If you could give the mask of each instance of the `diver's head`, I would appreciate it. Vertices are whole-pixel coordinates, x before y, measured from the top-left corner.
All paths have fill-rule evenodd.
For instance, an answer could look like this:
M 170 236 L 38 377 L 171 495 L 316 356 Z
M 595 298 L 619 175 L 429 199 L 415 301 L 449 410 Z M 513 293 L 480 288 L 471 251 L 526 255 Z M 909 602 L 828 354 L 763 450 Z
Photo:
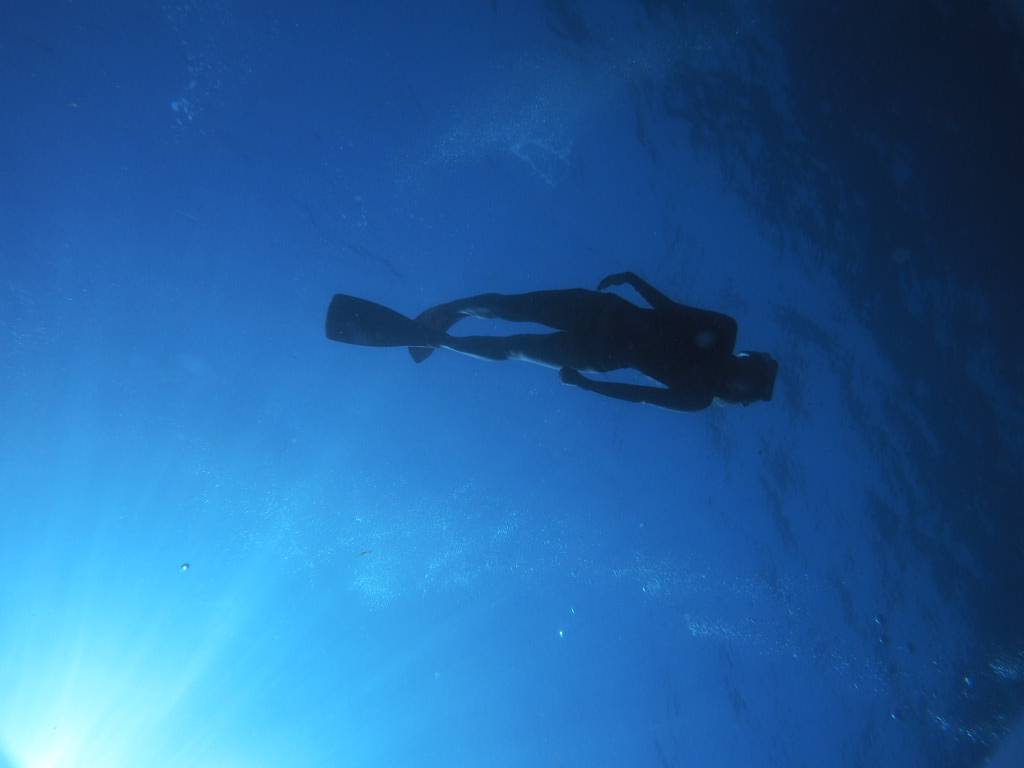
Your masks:
M 758 352 L 740 352 L 730 357 L 724 371 L 717 397 L 724 401 L 746 405 L 756 401 L 771 401 L 779 364 L 769 354 Z

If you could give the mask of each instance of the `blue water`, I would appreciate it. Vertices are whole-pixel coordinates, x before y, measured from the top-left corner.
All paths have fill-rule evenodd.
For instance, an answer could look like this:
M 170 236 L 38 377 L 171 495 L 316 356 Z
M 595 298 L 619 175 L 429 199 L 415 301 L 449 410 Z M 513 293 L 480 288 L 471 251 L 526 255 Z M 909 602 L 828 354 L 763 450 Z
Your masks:
M 1024 703 L 1022 456 L 1020 221 L 1024 221 L 1024 14 L 1013 2 L 789 3 L 546 0 L 428 3 L 6 2 L 0 22 L 0 766 L 944 766 L 979 765 L 1012 739 Z M 430 305 L 481 292 L 587 287 L 624 268 L 638 272 L 678 301 L 731 313 L 740 323 L 739 347 L 770 351 L 782 365 L 773 402 L 683 414 L 615 401 L 560 384 L 556 371 L 520 363 L 490 363 L 442 351 L 417 367 L 403 350 L 340 346 L 323 338 L 323 315 L 332 293 L 354 293 L 413 316 Z M 473 319 L 466 332 L 508 332 Z

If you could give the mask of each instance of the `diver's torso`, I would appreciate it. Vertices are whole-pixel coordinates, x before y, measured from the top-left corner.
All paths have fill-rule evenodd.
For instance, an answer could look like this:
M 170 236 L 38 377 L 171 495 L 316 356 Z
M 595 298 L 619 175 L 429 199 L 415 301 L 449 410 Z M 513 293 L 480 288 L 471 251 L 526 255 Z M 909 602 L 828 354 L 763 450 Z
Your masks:
M 710 402 L 716 392 L 721 370 L 721 362 L 732 355 L 736 336 L 736 321 L 721 313 L 684 306 L 675 311 L 658 311 L 637 306 L 620 299 L 613 303 L 609 302 L 607 311 L 597 316 L 588 327 L 574 329 L 582 355 L 590 364 L 580 370 L 602 372 L 632 368 L 672 389 L 691 393 Z
M 631 366 L 672 388 L 713 392 L 719 374 L 721 361 L 731 357 L 735 343 L 736 325 L 733 319 L 720 313 L 686 307 L 679 313 L 648 312 L 646 333 L 637 336 L 631 347 Z

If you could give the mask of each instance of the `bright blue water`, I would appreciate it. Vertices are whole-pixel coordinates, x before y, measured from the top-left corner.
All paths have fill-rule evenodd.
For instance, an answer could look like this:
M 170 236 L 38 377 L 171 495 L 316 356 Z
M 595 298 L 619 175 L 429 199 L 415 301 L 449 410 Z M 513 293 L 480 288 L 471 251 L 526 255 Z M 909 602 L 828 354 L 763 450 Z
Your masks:
M 1024 540 L 1019 512 L 1022 420 L 1015 257 L 1024 179 L 1020 18 L 1012 5 L 970 3 L 753 9 L 747 3 L 399 2 L 270 5 L 184 2 L 7 3 L 0 39 L 0 766 L 742 766 L 971 765 L 998 748 L 1024 698 L 1024 641 L 1019 592 Z M 404 351 L 345 347 L 323 339 L 323 313 L 333 292 L 361 295 L 412 315 L 432 304 L 473 293 L 587 286 L 622 268 L 638 271 L 678 300 L 734 314 L 742 346 L 771 351 L 783 365 L 773 403 L 681 414 L 607 400 L 561 385 L 553 370 L 439 354 L 415 367 Z

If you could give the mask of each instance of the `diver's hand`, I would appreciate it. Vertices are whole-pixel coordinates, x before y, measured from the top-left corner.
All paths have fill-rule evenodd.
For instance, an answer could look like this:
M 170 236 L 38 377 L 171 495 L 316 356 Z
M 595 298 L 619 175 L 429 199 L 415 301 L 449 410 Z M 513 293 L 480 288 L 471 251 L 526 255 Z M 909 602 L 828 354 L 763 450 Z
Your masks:
M 559 372 L 561 381 L 567 385 L 580 386 L 584 384 L 587 380 L 578 370 L 567 367 L 562 367 Z
M 625 284 L 633 284 L 637 278 L 634 272 L 626 272 L 616 273 L 605 277 L 598 284 L 598 290 L 604 290 L 608 287 Z

